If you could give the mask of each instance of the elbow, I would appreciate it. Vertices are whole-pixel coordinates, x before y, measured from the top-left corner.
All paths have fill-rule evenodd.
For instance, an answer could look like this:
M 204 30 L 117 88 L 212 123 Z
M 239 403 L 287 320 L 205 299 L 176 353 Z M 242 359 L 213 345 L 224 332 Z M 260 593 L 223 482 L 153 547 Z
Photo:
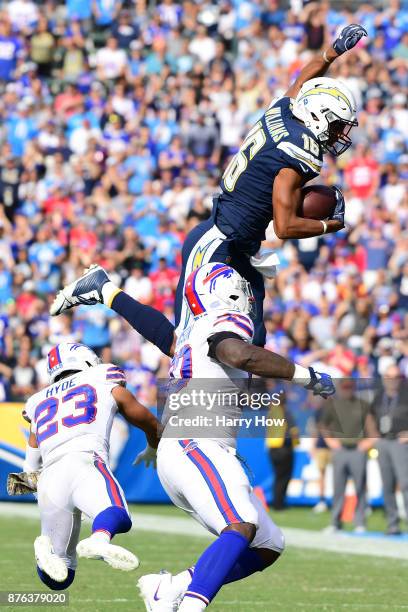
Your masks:
M 242 351 L 232 350 L 224 350 L 220 347 L 221 350 L 216 351 L 216 357 L 219 362 L 227 366 L 235 369 L 247 371 L 246 367 L 248 362 L 250 361 L 250 357 L 242 353 Z
M 244 364 L 245 366 L 246 359 L 237 354 L 232 354 L 234 355 L 229 354 L 231 355 L 223 355 L 217 356 L 219 361 L 225 365 L 226 365 L 232 368 L 241 370 L 245 370 Z
M 283 240 L 291 238 L 290 232 L 289 228 L 287 224 L 284 224 L 274 221 L 274 230 L 277 237 L 279 239 Z

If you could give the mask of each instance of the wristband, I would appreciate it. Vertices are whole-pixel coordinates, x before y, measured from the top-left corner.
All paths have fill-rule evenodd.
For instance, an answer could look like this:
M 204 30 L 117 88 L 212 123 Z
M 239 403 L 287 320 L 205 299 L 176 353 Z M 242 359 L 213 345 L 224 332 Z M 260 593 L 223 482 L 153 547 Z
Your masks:
M 328 227 L 326 222 L 324 220 L 320 220 L 320 223 L 321 221 L 323 227 L 323 231 L 322 234 L 326 234 L 327 232 Z
M 103 302 L 107 307 L 111 308 L 113 300 L 118 294 L 122 290 L 112 283 L 114 282 L 108 281 L 103 284 L 101 291 Z
M 294 374 L 292 380 L 296 381 L 297 380 L 301 381 L 305 384 L 309 384 L 311 380 L 311 375 L 309 369 L 295 363 L 295 369 Z
M 26 449 L 26 453 L 25 458 L 23 464 L 23 471 L 28 472 L 33 472 L 38 470 L 40 466 L 41 462 L 41 453 L 40 448 L 32 447 L 27 443 Z
M 325 50 L 322 55 L 323 55 L 323 58 L 326 63 L 330 64 L 332 60 L 328 59 L 326 50 Z

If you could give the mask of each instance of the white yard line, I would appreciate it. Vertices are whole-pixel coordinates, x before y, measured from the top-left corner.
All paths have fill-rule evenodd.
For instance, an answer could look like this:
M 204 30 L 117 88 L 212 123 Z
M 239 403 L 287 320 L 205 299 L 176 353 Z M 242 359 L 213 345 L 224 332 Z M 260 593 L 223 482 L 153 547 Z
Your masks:
M 346 535 L 336 535 L 296 528 L 283 528 L 287 546 L 292 547 L 346 554 L 366 555 L 383 558 L 391 558 L 408 561 L 408 547 L 406 541 L 395 541 L 388 538 L 353 537 Z M 171 517 L 140 512 L 136 512 L 132 514 L 133 524 L 133 529 L 142 531 L 208 538 L 214 538 L 203 527 L 188 517 Z M 0 516 L 10 516 L 33 519 L 39 519 L 38 507 L 34 504 L 10 503 L 0 503 Z

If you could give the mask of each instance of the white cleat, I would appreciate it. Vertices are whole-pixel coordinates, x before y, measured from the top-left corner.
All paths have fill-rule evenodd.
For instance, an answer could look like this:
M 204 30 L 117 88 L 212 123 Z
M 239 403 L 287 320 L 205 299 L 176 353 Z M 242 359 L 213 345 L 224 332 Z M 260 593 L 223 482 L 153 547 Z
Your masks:
M 325 501 L 324 500 L 320 500 L 313 508 L 312 511 L 316 514 L 320 514 L 325 512 L 328 511 L 328 507 Z
M 137 583 L 141 598 L 143 599 L 147 612 L 176 612 L 180 601 L 180 597 L 173 598 L 171 587 L 172 575 L 164 571 L 158 574 L 150 574 L 142 576 Z
M 77 553 L 79 557 L 91 559 L 102 560 L 109 564 L 112 568 L 124 571 L 131 571 L 135 569 L 139 566 L 139 559 L 132 553 L 125 548 L 89 537 L 79 542 L 76 548 Z
M 79 304 L 92 305 L 99 303 L 103 303 L 102 290 L 103 285 L 109 281 L 109 277 L 103 268 L 98 265 L 94 264 L 85 270 L 83 275 L 59 291 L 50 308 L 50 314 L 54 316 L 62 313 Z
M 49 577 L 58 582 L 62 582 L 68 577 L 68 570 L 64 561 L 59 557 L 55 553 L 49 536 L 41 535 L 34 540 L 34 548 L 36 560 L 38 565 Z

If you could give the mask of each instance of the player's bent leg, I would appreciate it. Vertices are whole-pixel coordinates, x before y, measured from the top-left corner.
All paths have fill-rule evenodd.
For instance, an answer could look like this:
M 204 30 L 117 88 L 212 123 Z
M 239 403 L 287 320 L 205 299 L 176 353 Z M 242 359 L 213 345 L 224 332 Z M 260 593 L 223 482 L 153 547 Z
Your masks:
M 258 516 L 258 526 L 253 539 L 249 547 L 241 556 L 227 577 L 225 583 L 233 582 L 248 577 L 254 573 L 262 571 L 277 561 L 284 550 L 284 538 L 281 530 L 277 527 L 268 514 L 259 499 L 251 491 L 250 500 Z
M 116 506 L 111 506 L 102 511 L 95 517 L 92 527 L 92 535 L 88 538 L 81 540 L 77 546 L 77 552 L 80 557 L 92 559 L 102 559 L 112 567 L 124 571 L 130 571 L 137 568 L 139 564 L 137 557 L 132 553 L 124 548 L 110 543 L 111 538 L 118 533 L 123 533 L 127 532 L 131 529 L 132 523 L 129 515 L 126 509 Z
M 185 593 L 179 609 L 180 612 L 191 610 L 203 610 L 212 600 L 224 584 L 230 572 L 251 542 L 243 533 L 254 534 L 256 526 L 245 523 L 232 529 L 227 527 L 213 543 L 205 550 L 196 563 L 193 578 Z
M 75 548 L 79 537 L 81 518 L 80 512 L 73 507 L 71 497 L 72 472 L 69 468 L 68 461 L 64 457 L 42 471 L 37 486 L 39 507 L 41 520 L 41 535 L 36 540 L 34 545 L 37 564 L 41 573 L 40 578 L 46 580 L 50 579 L 61 583 L 68 579 L 69 575 L 75 570 L 77 561 Z
M 189 232 L 183 245 L 182 252 L 182 269 L 176 291 L 175 304 L 175 323 L 176 327 L 181 323 L 184 328 L 187 314 L 186 306 L 183 297 L 185 280 L 190 273 L 196 268 L 210 261 L 214 252 L 225 240 L 225 236 L 214 224 L 213 219 L 209 219 L 199 224 Z
M 73 494 L 73 500 L 76 506 L 93 519 L 92 536 L 80 541 L 76 548 L 78 556 L 84 558 L 103 560 L 115 569 L 119 569 L 123 571 L 130 571 L 139 567 L 139 560 L 134 554 L 123 547 L 111 544 L 111 540 L 116 534 L 128 532 L 131 528 L 132 523 L 122 489 L 110 470 L 109 466 L 98 455 L 84 454 L 83 468 L 78 478 Z M 92 497 L 88 494 L 92 490 Z
M 179 609 L 181 611 L 204 609 L 226 582 L 237 562 L 249 547 L 258 527 L 258 514 L 250 499 L 250 486 L 246 475 L 233 450 L 224 448 L 215 441 L 207 440 L 166 440 L 159 445 L 158 462 L 158 473 L 164 487 L 174 502 L 189 512 L 211 532 L 219 535 L 218 539 L 207 548 L 195 565 L 193 578 L 186 591 Z M 261 567 L 259 560 L 254 571 L 258 571 Z

